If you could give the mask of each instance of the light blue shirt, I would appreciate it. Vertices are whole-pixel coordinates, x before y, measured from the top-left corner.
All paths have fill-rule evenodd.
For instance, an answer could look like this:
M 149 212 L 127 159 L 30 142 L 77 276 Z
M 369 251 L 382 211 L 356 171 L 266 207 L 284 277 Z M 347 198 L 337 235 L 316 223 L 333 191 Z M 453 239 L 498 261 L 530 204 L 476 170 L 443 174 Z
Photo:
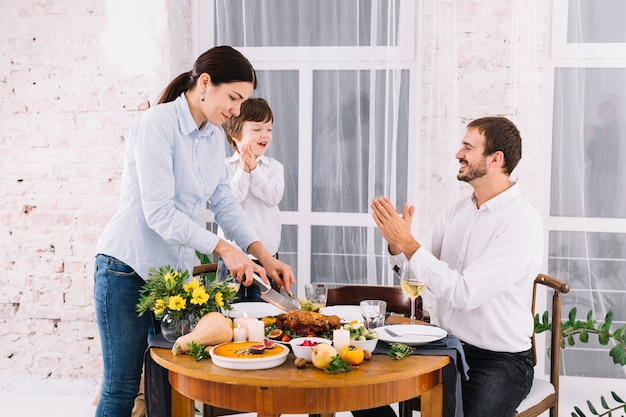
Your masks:
M 168 264 L 174 268 L 191 270 L 196 262 L 195 249 L 205 254 L 211 254 L 219 241 L 219 237 L 198 223 L 208 201 L 215 220 L 225 232 L 225 237 L 236 242 L 240 247 L 245 248 L 259 239 L 237 198 L 231 189 L 228 170 L 224 163 L 226 142 L 224 131 L 206 121 L 199 129 L 192 117 L 184 93 L 174 101 L 158 105 L 145 111 L 135 123 L 126 142 L 121 183 L 121 194 L 118 208 L 99 240 L 96 251 L 119 259 L 134 269 L 143 279 L 147 279 L 149 268 L 156 268 Z

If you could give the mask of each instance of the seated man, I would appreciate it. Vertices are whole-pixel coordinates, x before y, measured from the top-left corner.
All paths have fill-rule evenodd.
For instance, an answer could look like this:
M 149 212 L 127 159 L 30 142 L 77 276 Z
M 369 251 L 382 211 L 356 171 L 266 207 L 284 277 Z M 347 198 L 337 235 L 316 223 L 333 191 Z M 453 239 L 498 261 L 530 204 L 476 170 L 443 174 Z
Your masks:
M 540 216 L 522 195 L 518 185 L 508 178 L 521 158 L 521 137 L 515 125 L 505 117 L 487 117 L 470 122 L 456 157 L 460 163 L 457 179 L 471 184 L 474 193 L 460 198 L 440 215 L 429 234 L 418 242 L 411 234 L 411 222 L 416 208 L 405 203 L 400 217 L 389 198 L 375 198 L 371 205 L 374 220 L 388 245 L 392 263 L 400 266 L 408 259 L 411 272 L 424 281 L 437 298 L 438 323 L 462 341 L 469 369 L 469 380 L 462 382 L 464 417 L 510 417 L 530 390 L 534 374 L 530 348 L 534 323 L 531 308 L 533 282 L 542 265 L 543 249 L 543 228 Z M 355 416 L 378 416 L 395 415 L 391 407 L 354 412 Z

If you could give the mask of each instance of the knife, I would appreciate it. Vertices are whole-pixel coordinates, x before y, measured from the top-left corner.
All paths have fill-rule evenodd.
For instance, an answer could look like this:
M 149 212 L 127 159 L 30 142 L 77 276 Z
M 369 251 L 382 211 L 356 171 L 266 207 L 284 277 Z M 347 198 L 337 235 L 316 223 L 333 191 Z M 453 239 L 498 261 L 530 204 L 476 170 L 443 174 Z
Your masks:
M 263 281 L 259 275 L 255 273 L 253 276 L 253 284 L 260 288 L 261 295 L 261 299 L 285 311 L 294 311 L 298 309 L 291 300 L 283 296 Z

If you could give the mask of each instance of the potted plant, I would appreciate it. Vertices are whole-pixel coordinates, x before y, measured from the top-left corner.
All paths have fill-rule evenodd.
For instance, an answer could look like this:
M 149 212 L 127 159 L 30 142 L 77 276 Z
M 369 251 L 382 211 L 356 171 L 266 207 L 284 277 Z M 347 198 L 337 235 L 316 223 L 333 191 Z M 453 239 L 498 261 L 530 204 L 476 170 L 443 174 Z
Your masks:
M 615 344 L 610 350 L 608 354 L 612 357 L 613 362 L 622 366 L 626 364 L 626 324 L 623 326 L 613 331 L 611 329 L 613 317 L 612 311 L 608 311 L 603 322 L 598 322 L 592 318 L 592 312 L 590 309 L 585 321 L 576 319 L 577 311 L 576 307 L 572 307 L 568 315 L 568 320 L 562 323 L 561 328 L 561 340 L 560 345 L 562 349 L 576 344 L 576 338 L 583 343 L 588 343 L 590 335 L 595 334 L 598 338 L 598 342 L 602 345 L 607 345 L 612 339 Z M 621 410 L 626 411 L 626 402 L 615 392 L 611 390 L 611 395 L 616 405 L 610 405 L 605 397 L 601 395 L 600 402 L 602 408 L 597 407 L 589 400 L 587 400 L 587 406 L 592 415 L 601 416 L 612 416 L 614 412 Z M 551 326 L 548 315 L 548 311 L 545 311 L 541 317 L 537 314 L 535 317 L 535 332 L 540 333 L 551 330 Z M 578 407 L 574 407 L 574 412 L 570 413 L 572 417 L 586 417 L 585 413 Z
M 231 303 L 237 295 L 226 282 L 218 281 L 215 276 L 199 279 L 195 277 L 190 278 L 187 270 L 175 270 L 169 265 L 164 265 L 157 269 L 151 268 L 147 279 L 140 291 L 140 297 L 137 306 L 137 311 L 140 316 L 151 310 L 157 320 L 161 320 L 161 330 L 165 339 L 172 342 L 182 335 L 190 332 L 201 317 L 210 312 L 218 312 L 232 309 Z

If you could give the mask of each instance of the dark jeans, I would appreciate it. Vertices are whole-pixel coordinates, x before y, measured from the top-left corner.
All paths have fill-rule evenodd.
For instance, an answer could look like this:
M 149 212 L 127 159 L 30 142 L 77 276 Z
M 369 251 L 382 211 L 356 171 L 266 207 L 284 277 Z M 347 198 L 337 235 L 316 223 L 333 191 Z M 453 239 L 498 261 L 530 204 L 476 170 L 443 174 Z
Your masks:
M 489 351 L 464 344 L 464 350 L 469 369 L 469 381 L 462 381 L 464 417 L 512 417 L 519 404 L 527 395 L 531 388 L 534 372 L 530 351 L 515 353 L 505 353 Z M 390 405 L 372 409 L 352 411 L 354 417 L 397 417 Z
M 464 417 L 482 417 L 486 416 L 501 417 L 511 417 L 521 402 L 527 395 L 531 389 L 534 373 L 531 351 L 513 353 L 493 352 L 465 344 L 464 347 L 466 359 L 469 366 L 469 381 L 462 381 Z

